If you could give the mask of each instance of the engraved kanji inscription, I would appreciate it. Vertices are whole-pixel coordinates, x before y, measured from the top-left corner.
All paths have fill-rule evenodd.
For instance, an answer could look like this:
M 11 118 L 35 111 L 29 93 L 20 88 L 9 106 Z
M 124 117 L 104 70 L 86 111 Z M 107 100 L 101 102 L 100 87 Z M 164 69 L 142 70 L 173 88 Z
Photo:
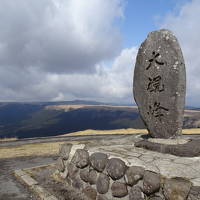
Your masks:
M 159 65 L 164 65 L 164 62 L 161 62 L 156 59 L 160 56 L 160 54 L 155 52 L 154 50 L 152 53 L 153 57 L 150 59 L 149 60 L 150 63 L 149 64 L 146 69 L 147 70 L 151 67 L 154 62 Z
M 165 87 L 164 89 L 164 84 L 161 83 L 161 76 L 157 76 L 153 78 L 148 77 L 150 78 L 148 78 L 149 80 L 149 84 L 148 82 L 147 90 L 151 92 L 160 92 L 164 91 Z
M 164 116 L 166 111 L 168 111 L 170 110 L 162 106 L 161 105 L 160 103 L 155 101 L 153 105 L 154 106 L 149 105 L 149 112 L 148 110 L 147 114 L 159 119 L 160 123 L 162 121 L 162 117 Z

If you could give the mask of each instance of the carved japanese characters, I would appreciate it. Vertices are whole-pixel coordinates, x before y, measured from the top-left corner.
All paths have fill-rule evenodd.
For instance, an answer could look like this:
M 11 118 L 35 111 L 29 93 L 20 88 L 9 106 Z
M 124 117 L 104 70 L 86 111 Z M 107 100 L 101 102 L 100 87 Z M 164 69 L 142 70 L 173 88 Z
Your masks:
M 181 134 L 182 128 L 184 107 L 185 105 L 186 76 L 184 60 L 181 49 L 177 40 L 173 33 L 163 28 L 162 30 L 151 32 L 146 39 L 141 45 L 139 49 L 135 65 L 133 89 L 134 97 L 139 109 L 140 114 L 151 136 L 158 138 L 170 138 Z

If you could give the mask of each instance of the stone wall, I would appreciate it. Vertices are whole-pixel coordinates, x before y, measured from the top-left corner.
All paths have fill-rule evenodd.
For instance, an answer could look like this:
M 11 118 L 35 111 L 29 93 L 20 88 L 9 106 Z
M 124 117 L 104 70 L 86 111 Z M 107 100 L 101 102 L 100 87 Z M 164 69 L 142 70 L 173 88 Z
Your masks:
M 128 200 L 147 200 L 145 199 L 154 200 L 182 200 L 186 199 L 191 200 L 200 200 L 200 187 L 193 186 L 192 183 L 183 177 L 176 177 L 168 179 L 160 174 L 147 170 L 140 166 L 134 166 L 134 163 L 127 164 L 121 158 L 109 157 L 106 153 L 96 152 L 91 152 L 86 149 L 84 145 L 76 145 L 64 144 L 60 146 L 59 157 L 57 163 L 57 167 L 62 178 L 71 186 L 79 190 L 89 198 L 87 199 L 96 200 L 107 200 L 111 199 L 113 200 L 117 199 Z

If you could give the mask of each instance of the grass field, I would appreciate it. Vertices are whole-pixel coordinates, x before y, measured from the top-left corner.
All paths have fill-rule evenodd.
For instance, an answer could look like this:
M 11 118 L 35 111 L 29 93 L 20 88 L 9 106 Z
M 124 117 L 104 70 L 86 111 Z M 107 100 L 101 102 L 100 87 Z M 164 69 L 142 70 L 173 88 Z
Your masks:
M 93 130 L 89 129 L 87 130 L 81 131 L 65 134 L 61 135 L 64 136 L 74 136 L 78 135 L 76 136 L 83 135 L 90 135 L 107 134 L 136 134 L 140 133 L 138 134 L 146 133 L 146 134 L 148 133 L 147 129 L 133 129 L 129 128 L 131 129 L 123 129 L 107 130 Z M 191 129 L 183 129 L 183 134 L 200 134 L 200 128 L 193 128 Z
M 67 143 L 65 142 L 53 142 L 49 143 L 27 144 L 18 146 L 8 147 L 0 147 L 0 159 L 10 158 L 14 158 L 24 156 L 39 156 L 50 155 L 54 155 L 58 153 L 60 144 Z M 78 144 L 81 143 L 77 141 L 72 141 L 68 143 L 74 144 Z M 83 142 L 85 141 L 80 141 Z

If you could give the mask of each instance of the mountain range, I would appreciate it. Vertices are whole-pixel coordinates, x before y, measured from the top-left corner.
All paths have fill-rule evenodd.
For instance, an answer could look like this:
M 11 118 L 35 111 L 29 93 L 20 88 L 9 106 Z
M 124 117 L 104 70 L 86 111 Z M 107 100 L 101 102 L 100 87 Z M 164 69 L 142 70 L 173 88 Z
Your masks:
M 42 137 L 55 136 L 88 129 L 105 130 L 128 128 L 134 128 L 141 129 L 145 127 L 138 113 L 137 107 L 133 105 L 123 105 L 113 104 L 77 100 L 75 101 L 49 102 L 9 102 L 4 102 L 0 103 L 0 138 L 7 138 L 12 137 L 23 138 Z M 200 111 L 197 109 L 188 109 L 185 111 L 184 124 L 184 128 L 195 128 L 200 127 Z

